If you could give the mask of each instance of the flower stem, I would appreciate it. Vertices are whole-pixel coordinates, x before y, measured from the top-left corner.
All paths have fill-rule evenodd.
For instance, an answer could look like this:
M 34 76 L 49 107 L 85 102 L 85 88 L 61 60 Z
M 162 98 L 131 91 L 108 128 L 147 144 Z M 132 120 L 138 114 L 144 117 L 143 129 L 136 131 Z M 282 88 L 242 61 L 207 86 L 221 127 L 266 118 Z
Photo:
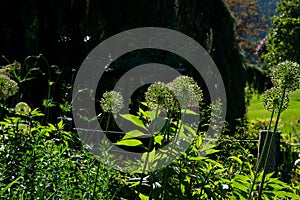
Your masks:
M 256 171 L 255 171 L 253 183 L 252 183 L 250 191 L 249 191 L 247 200 L 249 200 L 251 199 L 251 195 L 253 191 L 255 183 L 256 183 L 256 180 L 260 169 L 267 150 L 268 138 L 269 140 L 270 134 L 271 126 L 273 118 L 275 111 L 275 109 L 273 109 L 271 114 L 270 121 L 267 132 L 264 142 L 263 149 L 262 147 L 262 152 L 260 156 L 256 167 Z
M 271 140 L 269 144 L 266 159 L 264 165 L 264 169 L 261 184 L 260 182 L 259 193 L 258 199 L 261 199 L 262 192 L 265 179 L 266 174 L 266 170 L 268 166 L 268 163 L 270 158 L 271 150 L 273 146 L 273 144 L 275 137 L 279 120 L 284 99 L 285 98 L 286 88 L 285 88 L 282 95 L 280 104 L 277 116 L 275 123 L 274 130 L 271 136 Z
M 154 136 L 154 132 L 153 135 L 150 136 L 150 142 L 149 140 L 148 150 L 144 166 L 142 172 L 142 176 L 140 180 L 140 185 L 142 185 L 143 177 L 144 179 L 143 175 L 145 174 L 147 165 L 148 165 L 148 163 L 150 151 L 152 144 Z M 152 186 L 152 182 L 150 185 L 150 189 L 149 200 L 153 199 L 152 198 L 151 194 L 153 185 Z M 157 118 L 159 109 L 159 105 L 158 104 L 155 114 L 155 118 L 153 119 L 156 119 Z M 153 123 L 152 130 L 150 130 L 150 133 L 151 135 L 154 130 L 154 125 Z M 140 195 L 140 190 L 139 193 Z
M 100 160 L 97 167 L 97 171 L 94 183 L 93 194 L 92 200 L 93 199 L 95 199 L 96 187 L 98 177 L 100 169 L 100 165 L 101 163 Z M 109 125 L 111 116 L 111 112 L 109 112 L 108 118 L 104 134 L 106 134 L 108 130 Z M 103 119 L 103 116 L 100 121 L 100 126 Z

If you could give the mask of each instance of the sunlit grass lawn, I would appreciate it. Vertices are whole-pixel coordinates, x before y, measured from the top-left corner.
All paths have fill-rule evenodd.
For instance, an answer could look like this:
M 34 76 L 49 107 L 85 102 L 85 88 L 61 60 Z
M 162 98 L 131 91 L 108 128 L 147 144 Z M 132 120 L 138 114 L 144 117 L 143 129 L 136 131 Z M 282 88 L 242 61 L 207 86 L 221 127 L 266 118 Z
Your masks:
M 300 127 L 297 123 L 297 120 L 300 119 L 300 90 L 298 90 L 294 92 L 289 94 L 290 103 L 288 109 L 285 111 L 281 113 L 281 122 L 283 125 L 282 132 L 287 133 L 291 133 L 296 134 L 292 131 L 291 126 L 293 126 L 296 128 L 298 137 L 300 138 Z M 250 102 L 250 106 L 248 108 L 247 116 L 249 120 L 253 120 L 258 118 L 263 119 L 269 119 L 272 112 L 268 112 L 264 107 L 262 103 L 262 95 L 253 95 L 253 96 Z

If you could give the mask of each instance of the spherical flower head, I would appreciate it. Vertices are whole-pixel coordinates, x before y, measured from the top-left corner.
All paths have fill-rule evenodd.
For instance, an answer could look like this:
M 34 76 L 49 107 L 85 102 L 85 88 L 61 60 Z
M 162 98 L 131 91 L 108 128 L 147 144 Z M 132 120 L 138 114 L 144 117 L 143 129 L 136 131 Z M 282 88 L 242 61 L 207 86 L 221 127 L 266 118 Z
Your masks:
M 0 75 L 0 99 L 1 99 L 5 100 L 11 96 L 15 95 L 18 91 L 18 85 L 15 81 L 10 79 L 8 76 L 1 74 Z
M 145 99 L 149 107 L 149 108 L 153 109 L 158 107 L 158 104 L 167 110 L 168 110 L 172 109 L 176 103 L 176 101 L 174 97 L 174 95 L 171 90 L 167 87 L 165 83 L 159 82 L 158 82 L 151 84 L 148 88 L 146 93 L 145 94 Z
M 289 61 L 286 61 L 279 63 L 274 69 L 272 72 L 272 82 L 275 87 L 278 87 L 284 89 L 284 88 L 288 91 L 295 91 L 295 90 L 300 88 L 300 67 L 298 63 Z
M 20 103 L 16 104 L 15 108 L 15 112 L 17 115 L 28 116 L 30 115 L 31 109 L 29 105 L 27 103 L 23 102 L 18 102 Z
M 181 108 L 196 107 L 198 107 L 203 98 L 203 94 L 201 89 L 193 79 L 193 78 L 186 76 L 180 76 L 178 77 L 168 84 L 169 89 L 173 92 L 180 105 Z
M 120 92 L 114 91 L 108 91 L 110 92 L 106 92 L 103 94 L 103 98 L 101 98 L 100 103 L 100 105 L 104 112 L 119 113 L 121 109 L 122 109 L 124 105 L 123 102 L 124 102 L 123 97 Z
M 272 112 L 274 108 L 274 110 L 276 113 L 277 111 L 278 113 L 281 102 L 283 92 L 281 88 L 279 88 L 273 87 L 265 92 L 263 96 L 263 104 L 266 109 L 271 112 Z M 286 93 L 283 102 L 282 107 L 280 111 L 281 112 L 282 112 L 287 109 L 287 108 L 289 104 L 289 99 L 287 94 Z
M 21 64 L 15 61 L 14 63 L 10 64 L 5 66 L 0 69 L 0 74 L 2 74 L 6 75 L 10 77 L 13 76 L 14 72 L 19 71 L 21 68 Z
M 18 133 L 22 135 L 28 135 L 30 132 L 30 126 L 26 125 L 28 124 L 24 124 L 20 123 L 22 124 L 18 124 Z

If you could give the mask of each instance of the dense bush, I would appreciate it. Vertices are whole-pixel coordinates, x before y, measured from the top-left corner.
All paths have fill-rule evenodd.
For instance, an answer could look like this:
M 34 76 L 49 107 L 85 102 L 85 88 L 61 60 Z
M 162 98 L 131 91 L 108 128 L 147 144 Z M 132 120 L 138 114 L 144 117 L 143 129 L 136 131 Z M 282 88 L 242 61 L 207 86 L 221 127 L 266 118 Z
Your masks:
M 30 102 L 26 103 L 22 101 L 22 91 L 5 92 L 6 84 L 0 91 L 13 101 L 6 103 L 2 97 L 0 128 L 0 187 L 0 196 L 4 199 L 126 199 L 249 199 L 258 198 L 259 185 L 263 180 L 264 186 L 262 193 L 263 199 L 299 199 L 299 167 L 291 170 L 291 177 L 286 183 L 268 174 L 264 177 L 263 172 L 255 173 L 255 165 L 256 159 L 252 151 L 254 146 L 230 142 L 234 137 L 222 136 L 218 142 L 214 144 L 210 143 L 207 134 L 207 124 L 212 120 L 219 121 L 218 115 L 220 106 L 217 102 L 208 106 L 199 104 L 203 98 L 201 89 L 193 79 L 187 76 L 182 76 L 169 83 L 153 83 L 146 92 L 146 102 L 138 105 L 138 111 L 130 114 L 120 114 L 121 117 L 138 127 L 143 131 L 134 130 L 125 134 L 121 137 L 115 138 L 114 144 L 133 149 L 138 147 L 143 150 L 143 158 L 139 164 L 136 172 L 121 172 L 109 167 L 115 164 L 116 158 L 108 153 L 111 147 L 106 140 L 101 141 L 100 148 L 103 153 L 101 157 L 90 153 L 91 147 L 82 143 L 77 133 L 71 128 L 67 126 L 66 116 L 70 115 L 71 105 L 67 98 L 61 100 L 59 104 L 48 100 L 51 104 L 42 105 L 38 108 L 29 106 Z M 95 120 L 103 120 L 106 133 L 110 127 L 112 115 L 118 115 L 123 105 L 122 98 L 117 92 L 112 91 L 105 93 L 99 103 L 105 113 L 101 113 Z M 173 141 L 180 142 L 191 141 L 186 151 L 180 152 L 180 157 L 170 164 L 154 171 L 149 170 L 151 166 L 155 166 L 157 162 L 162 161 L 157 153 L 159 149 Z M 18 70 L 13 69 L 13 75 L 7 74 L 3 81 L 10 82 L 20 88 L 24 82 L 20 81 L 15 77 L 21 77 Z M 183 123 L 180 117 L 198 114 L 193 109 L 199 109 L 202 119 L 195 124 Z M 251 138 L 254 134 L 255 127 L 247 129 L 247 125 L 242 125 L 235 139 L 246 137 Z M 58 114 L 61 118 L 55 123 L 49 123 L 47 117 L 54 107 L 60 108 Z M 165 112 L 166 122 L 161 130 L 156 129 L 154 125 L 159 122 L 159 112 Z M 223 122 L 212 124 L 213 131 L 222 131 Z M 154 130 L 154 135 L 150 135 L 150 141 L 140 141 L 140 136 L 144 136 Z M 174 95 L 183 97 L 180 107 Z M 175 153 L 181 149 L 171 148 Z M 50 93 L 52 85 L 48 80 Z M 253 192 L 249 193 L 253 185 Z M 178 139 L 179 134 L 182 139 Z

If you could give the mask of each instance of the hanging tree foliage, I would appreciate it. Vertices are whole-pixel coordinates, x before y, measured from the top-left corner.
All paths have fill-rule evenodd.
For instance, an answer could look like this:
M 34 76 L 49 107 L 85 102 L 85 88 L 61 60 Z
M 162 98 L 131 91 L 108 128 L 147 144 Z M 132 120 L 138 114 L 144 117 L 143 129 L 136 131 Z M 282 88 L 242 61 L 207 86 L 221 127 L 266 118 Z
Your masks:
M 44 0 L 26 0 L 22 1 L 10 0 L 2 0 L 0 4 L 0 25 L 1 29 L 0 36 L 0 54 L 4 55 L 10 60 L 22 60 L 29 55 L 37 55 L 41 53 L 52 63 L 63 67 L 63 74 L 60 78 L 68 77 L 72 68 L 78 68 L 85 57 L 94 47 L 107 38 L 122 31 L 133 28 L 151 26 L 163 27 L 178 30 L 188 35 L 198 41 L 210 54 L 220 70 L 224 80 L 228 99 L 228 120 L 234 127 L 235 119 L 243 117 L 245 112 L 244 101 L 244 91 L 245 79 L 243 66 L 239 51 L 235 45 L 234 22 L 227 7 L 222 0 L 209 1 L 205 0 L 192 1 L 188 0 L 155 0 L 145 3 L 139 0 L 132 0 L 122 1 L 118 0 L 102 1 L 95 0 L 81 1 L 68 0 L 64 1 L 56 0 L 52 1 Z M 1 60 L 0 66 L 6 61 Z

